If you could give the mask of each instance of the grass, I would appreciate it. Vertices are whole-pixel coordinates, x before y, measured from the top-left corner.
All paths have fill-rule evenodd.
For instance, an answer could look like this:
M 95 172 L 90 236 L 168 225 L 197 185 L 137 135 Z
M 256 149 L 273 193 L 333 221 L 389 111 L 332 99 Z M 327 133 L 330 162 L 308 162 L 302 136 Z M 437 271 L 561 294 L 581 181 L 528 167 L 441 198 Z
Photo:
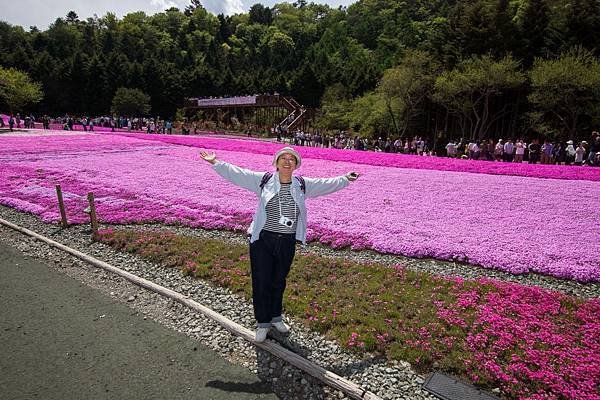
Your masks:
M 507 398 L 535 398 L 539 395 L 551 398 L 589 398 L 578 394 L 589 392 L 590 398 L 598 394 L 598 363 L 600 348 L 597 337 L 600 302 L 587 301 L 537 288 L 482 279 L 474 281 L 436 276 L 412 271 L 397 265 L 393 267 L 370 263 L 358 263 L 340 258 L 297 255 L 290 273 L 284 301 L 285 312 L 356 353 L 375 352 L 391 359 L 408 361 L 421 373 L 440 370 L 465 378 L 483 387 L 500 387 Z M 101 233 L 101 240 L 119 250 L 136 253 L 151 261 L 182 270 L 182 274 L 202 279 L 227 288 L 251 299 L 251 280 L 247 246 L 233 245 L 217 240 L 183 237 L 168 233 L 107 230 Z M 550 354 L 558 343 L 567 347 L 564 353 Z M 559 386 L 549 388 L 545 381 L 557 381 Z M 578 364 L 577 370 L 565 370 L 565 365 Z

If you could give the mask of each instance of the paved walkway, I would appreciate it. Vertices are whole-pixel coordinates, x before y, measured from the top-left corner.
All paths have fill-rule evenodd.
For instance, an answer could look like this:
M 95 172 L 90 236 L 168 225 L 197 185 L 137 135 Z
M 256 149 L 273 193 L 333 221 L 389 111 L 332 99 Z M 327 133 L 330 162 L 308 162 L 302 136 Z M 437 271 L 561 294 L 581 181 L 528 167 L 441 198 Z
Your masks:
M 184 335 L 171 330 L 153 321 L 144 319 L 126 306 L 107 297 L 0 242 L 0 396 L 3 400 L 30 399 L 166 399 L 277 399 L 270 389 L 246 369 L 229 363 L 214 352 Z

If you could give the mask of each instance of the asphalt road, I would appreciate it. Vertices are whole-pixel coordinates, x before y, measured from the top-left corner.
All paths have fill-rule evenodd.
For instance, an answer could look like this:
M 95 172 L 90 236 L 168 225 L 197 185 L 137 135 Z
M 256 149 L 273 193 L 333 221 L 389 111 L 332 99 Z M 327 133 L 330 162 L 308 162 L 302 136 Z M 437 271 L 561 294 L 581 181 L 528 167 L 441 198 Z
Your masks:
M 261 382 L 258 377 L 240 366 L 230 364 L 212 351 L 184 335 L 169 329 L 153 321 L 144 319 L 126 306 L 21 253 L 0 241 L 0 400 L 33 399 L 90 399 L 277 399 L 269 387 Z

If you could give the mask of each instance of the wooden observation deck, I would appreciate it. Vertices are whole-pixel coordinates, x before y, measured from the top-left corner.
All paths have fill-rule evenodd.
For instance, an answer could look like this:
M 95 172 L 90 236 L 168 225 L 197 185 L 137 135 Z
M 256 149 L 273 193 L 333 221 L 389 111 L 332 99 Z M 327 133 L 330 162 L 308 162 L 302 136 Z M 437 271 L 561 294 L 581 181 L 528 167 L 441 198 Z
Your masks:
M 279 126 L 286 132 L 290 132 L 296 129 L 308 130 L 315 115 L 314 110 L 307 109 L 297 102 L 293 97 L 276 94 L 272 95 L 265 94 L 261 95 L 215 98 L 186 98 L 184 107 L 187 116 L 192 116 L 199 111 L 203 111 L 204 119 L 211 120 L 217 123 L 217 127 L 221 124 L 231 124 L 235 119 L 241 123 L 248 123 L 253 124 L 260 128 L 268 129 Z

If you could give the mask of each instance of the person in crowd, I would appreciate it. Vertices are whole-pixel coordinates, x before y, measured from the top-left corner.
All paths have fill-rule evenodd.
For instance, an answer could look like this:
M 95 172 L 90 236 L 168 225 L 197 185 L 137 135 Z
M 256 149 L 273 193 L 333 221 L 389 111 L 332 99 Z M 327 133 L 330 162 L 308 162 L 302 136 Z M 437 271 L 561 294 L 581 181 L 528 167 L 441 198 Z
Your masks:
M 479 159 L 484 160 L 488 160 L 489 154 L 488 155 L 489 152 L 488 143 L 484 140 L 480 142 L 479 146 L 480 152 Z
M 306 132 L 306 145 L 309 147 L 314 147 L 315 145 L 314 138 L 314 134 L 311 134 L 311 132 Z
M 522 163 L 523 162 L 526 145 L 523 141 L 522 139 L 518 139 L 515 145 L 515 155 L 514 162 L 518 163 Z
M 479 147 L 475 141 L 470 141 L 467 148 L 468 154 L 468 158 L 470 159 L 477 160 L 479 155 Z
M 447 156 L 451 158 L 455 158 L 456 156 L 456 151 L 457 151 L 455 142 L 452 140 L 450 140 L 448 144 L 447 144 L 445 148 L 446 148 Z
M 509 138 L 504 145 L 503 150 L 504 161 L 507 162 L 511 162 L 513 161 L 514 153 L 514 145 L 512 141 L 513 140 Z
M 468 158 L 470 159 L 474 159 L 473 150 L 474 142 L 472 141 L 470 141 L 467 146 Z
M 416 144 L 416 154 L 419 155 L 423 155 L 425 147 L 425 143 L 422 137 L 418 137 Z
M 573 140 L 569 140 L 566 142 L 567 146 L 565 150 L 565 161 L 566 165 L 570 165 L 574 162 L 576 153 L 575 149 L 573 145 Z
M 565 149 L 562 143 L 557 143 L 554 147 L 552 155 L 553 164 L 557 164 L 560 165 L 565 162 Z
M 392 151 L 392 143 L 390 139 L 388 138 L 385 143 L 384 148 L 384 152 L 389 153 L 393 152 Z
M 581 143 L 585 151 L 584 154 L 582 165 L 585 165 L 588 159 L 589 155 L 590 146 L 587 141 L 583 140 Z
M 592 134 L 592 140 L 588 157 L 588 161 L 589 165 L 598 165 L 597 163 L 598 153 L 600 153 L 600 135 L 598 132 L 594 131 Z
M 402 150 L 402 139 L 398 137 L 394 142 L 393 145 L 393 151 L 396 153 L 400 153 Z
M 504 149 L 504 144 L 503 139 L 499 139 L 495 146 L 494 151 L 495 160 L 498 161 L 502 161 L 503 157 Z
M 12 133 L 15 123 L 15 119 L 13 115 L 11 114 L 8 121 L 9 128 Z
M 349 137 L 347 137 L 343 139 L 342 145 L 344 149 L 349 150 L 347 149 L 352 149 L 353 143 L 352 139 Z
M 410 144 L 410 154 L 417 154 L 417 144 L 418 140 L 416 135 L 411 141 Z
M 586 149 L 584 145 L 584 142 L 580 142 L 578 146 L 575 151 L 575 157 L 574 164 L 580 166 L 582 165 L 586 151 Z
M 365 151 L 367 146 L 367 139 L 366 139 L 359 137 L 358 138 L 358 150 Z
M 374 151 L 376 152 L 380 152 L 382 151 L 382 147 L 381 149 L 380 144 L 382 141 L 381 137 L 378 138 L 378 139 L 374 141 Z
M 550 143 L 548 139 L 545 139 L 543 144 L 541 147 L 541 154 L 540 152 L 541 158 L 541 164 L 551 164 L 552 154 L 553 150 L 553 146 L 552 143 Z
M 476 140 L 475 142 L 474 140 L 472 150 L 473 148 L 473 159 L 475 160 L 479 160 L 480 156 L 480 148 L 478 143 L 477 142 Z
M 465 149 L 465 145 L 464 140 L 463 138 L 459 138 L 461 139 L 455 142 L 455 153 L 457 158 L 461 158 L 464 153 Z
M 248 231 L 250 246 L 250 256 L 254 313 L 257 323 L 255 338 L 256 342 L 263 342 L 272 326 L 282 333 L 287 333 L 290 327 L 282 321 L 282 301 L 287 279 L 295 253 L 296 240 L 306 243 L 307 216 L 305 198 L 321 196 L 335 192 L 348 186 L 350 182 L 358 179 L 358 174 L 350 172 L 345 175 L 331 178 L 312 178 L 295 176 L 294 172 L 301 166 L 301 155 L 290 147 L 284 147 L 275 153 L 272 165 L 276 169 L 273 173 L 255 172 L 217 159 L 216 154 L 202 150 L 200 154 L 201 158 L 213 165 L 214 171 L 233 184 L 253 192 L 258 196 L 258 207 Z
M 321 148 L 323 143 L 323 139 L 321 133 L 318 131 L 316 131 L 314 136 L 315 146 Z M 352 144 L 351 145 L 352 147 Z
M 495 157 L 495 144 L 493 139 L 489 139 L 488 141 L 487 150 L 487 160 L 489 161 L 493 161 Z
M 528 147 L 529 155 L 529 163 L 532 164 L 536 164 L 539 160 L 539 156 L 541 147 L 538 139 L 533 139 L 531 143 L 530 143 Z

